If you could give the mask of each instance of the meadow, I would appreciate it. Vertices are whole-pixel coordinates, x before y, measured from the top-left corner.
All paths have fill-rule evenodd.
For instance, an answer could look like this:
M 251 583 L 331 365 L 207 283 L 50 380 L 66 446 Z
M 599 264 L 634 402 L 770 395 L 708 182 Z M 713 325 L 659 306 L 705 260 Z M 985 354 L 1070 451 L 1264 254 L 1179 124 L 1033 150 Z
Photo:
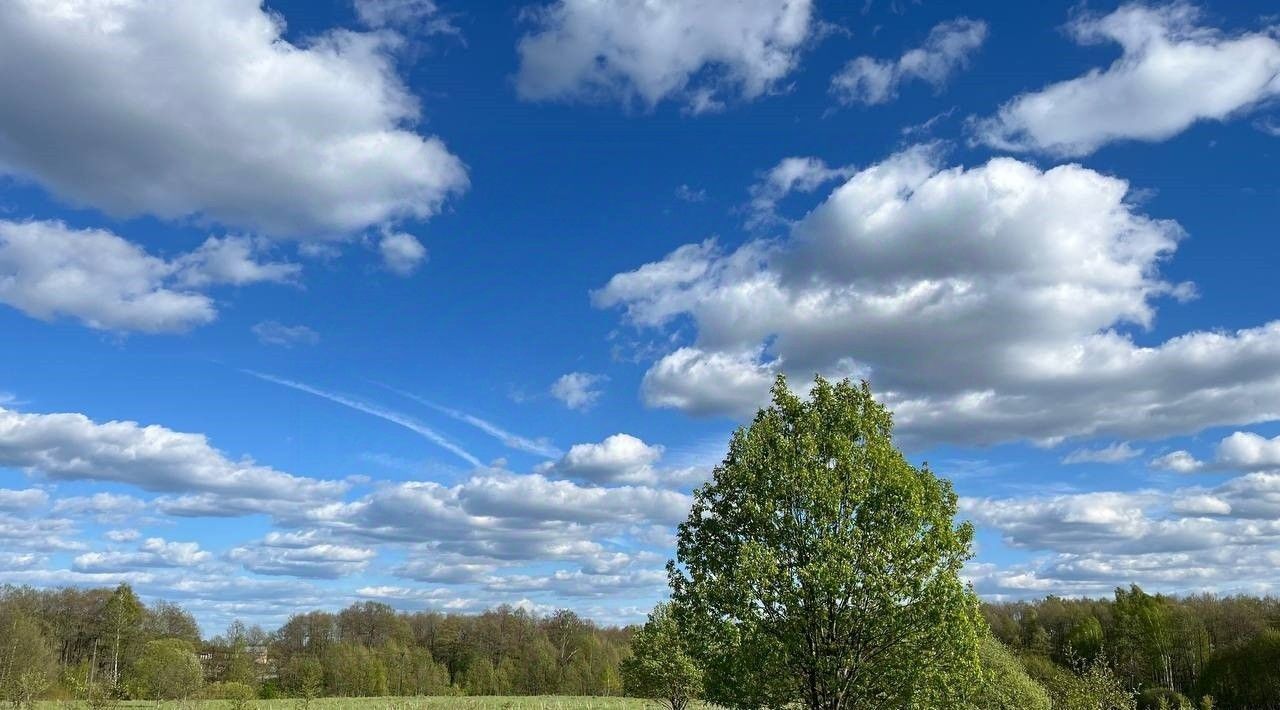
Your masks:
M 438 696 L 426 697 L 319 698 L 310 702 L 310 710 L 614 710 L 650 710 L 660 707 L 656 702 L 631 698 L 570 696 Z M 188 701 L 123 701 L 112 706 L 113 710 L 233 710 L 236 705 L 230 700 L 192 700 Z M 304 710 L 303 702 L 296 699 L 257 700 L 247 706 L 253 710 Z M 37 710 L 67 710 L 72 707 L 83 707 L 83 704 L 55 701 L 43 701 L 36 704 Z M 694 703 L 691 708 L 702 710 L 711 706 Z

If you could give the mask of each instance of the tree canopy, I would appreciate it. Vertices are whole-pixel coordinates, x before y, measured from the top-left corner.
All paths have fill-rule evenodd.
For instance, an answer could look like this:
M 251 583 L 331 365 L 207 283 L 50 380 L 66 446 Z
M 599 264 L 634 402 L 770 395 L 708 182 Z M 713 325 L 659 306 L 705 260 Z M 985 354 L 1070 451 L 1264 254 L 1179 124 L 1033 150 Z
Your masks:
M 676 613 L 705 672 L 708 700 L 731 707 L 778 707 L 798 700 L 812 708 L 949 708 L 974 687 L 979 676 L 978 644 L 984 629 L 976 597 L 959 575 L 970 554 L 973 526 L 954 523 L 958 500 L 950 485 L 926 468 L 911 465 L 893 443 L 891 413 L 873 397 L 869 386 L 816 378 L 809 400 L 795 396 L 781 376 L 774 385 L 772 405 L 760 411 L 749 426 L 734 432 L 727 455 L 711 480 L 695 492 L 691 513 L 678 530 L 677 561 L 668 565 Z

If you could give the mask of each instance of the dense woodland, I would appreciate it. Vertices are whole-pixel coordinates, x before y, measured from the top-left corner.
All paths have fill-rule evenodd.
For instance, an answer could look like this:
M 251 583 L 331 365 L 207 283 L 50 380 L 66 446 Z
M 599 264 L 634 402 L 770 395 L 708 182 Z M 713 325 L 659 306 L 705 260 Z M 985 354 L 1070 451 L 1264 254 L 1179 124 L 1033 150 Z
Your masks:
M 381 603 L 361 602 L 336 613 L 316 611 L 295 615 L 274 632 L 235 623 L 219 636 L 203 639 L 191 614 L 166 601 L 143 605 L 127 585 L 112 589 L 62 589 L 0 588 L 0 683 L 6 699 L 17 704 L 30 699 L 229 697 L 250 689 L 253 697 L 497 694 L 619 695 L 623 690 L 619 664 L 627 657 L 634 629 L 601 628 L 567 610 L 541 618 L 506 606 L 476 615 L 396 611 Z M 983 605 L 990 632 L 1053 697 L 1096 663 L 1110 670 L 1124 688 L 1137 691 L 1138 707 L 1200 707 L 1207 694 L 1219 710 L 1280 708 L 1280 600 L 1269 598 L 1196 596 L 1178 599 L 1146 594 L 1137 588 L 1119 589 L 1113 599 L 1065 599 L 1052 596 L 1039 601 Z
M 628 651 L 628 630 L 600 627 L 565 610 L 540 618 L 521 610 L 503 606 L 475 616 L 429 612 L 402 613 L 377 602 L 359 602 L 337 613 L 317 611 L 295 615 L 274 632 L 236 622 L 215 638 L 203 638 L 191 614 L 165 601 L 144 606 L 126 584 L 114 589 L 62 589 L 0 588 L 0 683 L 6 699 L 19 704 L 34 697 L 73 699 L 103 695 L 119 698 L 172 698 L 235 695 L 250 687 L 255 697 L 375 696 L 535 694 L 620 695 L 619 664 Z

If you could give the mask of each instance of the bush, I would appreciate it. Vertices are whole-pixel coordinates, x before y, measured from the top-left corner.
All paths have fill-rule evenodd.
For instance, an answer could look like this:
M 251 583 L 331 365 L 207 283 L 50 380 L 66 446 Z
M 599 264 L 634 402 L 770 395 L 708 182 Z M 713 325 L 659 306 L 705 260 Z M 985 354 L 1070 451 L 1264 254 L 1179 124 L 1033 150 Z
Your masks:
M 1051 710 L 1050 698 L 1046 689 L 1032 678 L 1008 649 L 994 637 L 988 636 L 981 641 L 979 653 L 982 670 L 982 679 L 971 699 L 971 707 L 977 710 Z
M 129 690 L 134 697 L 149 699 L 188 699 L 199 690 L 203 680 L 203 672 L 199 660 L 188 642 L 178 639 L 162 639 L 147 643 L 133 669 L 129 682 Z
M 1173 689 L 1165 688 L 1147 688 L 1138 695 L 1137 702 L 1138 710 L 1194 710 L 1194 706 L 1189 698 Z
M 206 686 L 201 694 L 204 699 L 229 701 L 229 705 L 232 710 L 244 710 L 252 705 L 257 698 L 257 694 L 252 687 L 244 683 L 231 681 L 233 682 L 218 682 Z

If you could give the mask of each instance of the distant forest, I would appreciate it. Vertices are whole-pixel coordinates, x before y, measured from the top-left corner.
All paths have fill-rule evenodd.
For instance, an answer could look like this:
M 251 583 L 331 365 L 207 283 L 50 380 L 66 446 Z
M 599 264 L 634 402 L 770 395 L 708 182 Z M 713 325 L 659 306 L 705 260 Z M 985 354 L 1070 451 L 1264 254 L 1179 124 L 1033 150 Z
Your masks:
M 113 589 L 0 587 L 0 684 L 6 699 L 20 706 L 36 699 L 373 696 L 562 694 L 567 695 L 621 695 L 620 663 L 627 657 L 634 628 L 601 627 L 566 610 L 539 617 L 520 609 L 501 607 L 476 615 L 397 611 L 378 602 L 361 602 L 335 613 L 316 611 L 296 614 L 272 632 L 237 622 L 214 638 L 203 638 L 192 615 L 171 602 L 142 603 L 126 584 Z M 1052 696 L 1056 684 L 1069 683 L 1073 670 L 1104 663 L 1127 688 L 1138 691 L 1138 708 L 1201 707 L 1205 695 L 1218 710 L 1280 708 L 1280 600 L 1272 598 L 1195 596 L 1180 598 L 1150 595 L 1134 587 L 1117 590 L 1112 599 L 1074 600 L 1050 596 L 1039 601 L 985 604 L 982 610 L 991 633 Z

